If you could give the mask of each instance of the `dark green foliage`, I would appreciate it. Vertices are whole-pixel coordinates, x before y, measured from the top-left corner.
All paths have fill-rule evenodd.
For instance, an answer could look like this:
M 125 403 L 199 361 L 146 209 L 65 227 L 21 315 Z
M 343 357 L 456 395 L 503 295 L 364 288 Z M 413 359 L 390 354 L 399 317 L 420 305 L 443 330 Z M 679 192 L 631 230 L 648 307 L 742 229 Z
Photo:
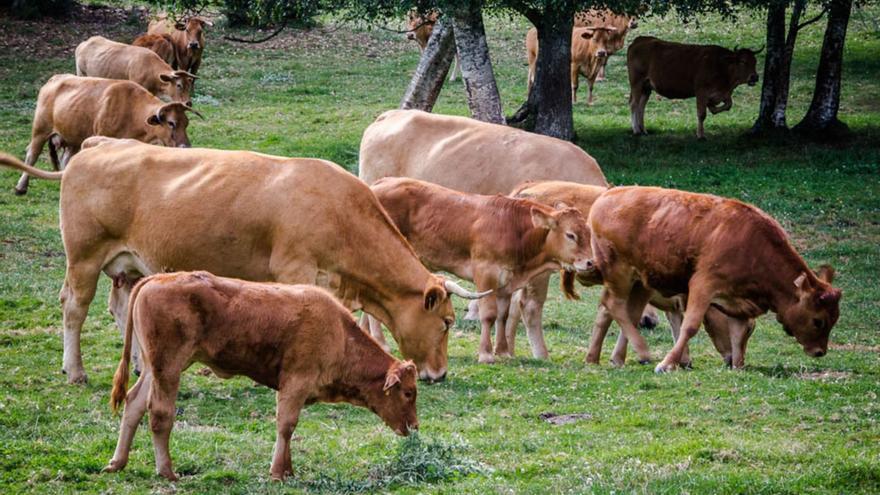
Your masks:
M 0 0 L 0 9 L 6 9 L 15 17 L 23 19 L 37 19 L 43 17 L 64 17 L 69 14 L 74 4 L 74 0 Z

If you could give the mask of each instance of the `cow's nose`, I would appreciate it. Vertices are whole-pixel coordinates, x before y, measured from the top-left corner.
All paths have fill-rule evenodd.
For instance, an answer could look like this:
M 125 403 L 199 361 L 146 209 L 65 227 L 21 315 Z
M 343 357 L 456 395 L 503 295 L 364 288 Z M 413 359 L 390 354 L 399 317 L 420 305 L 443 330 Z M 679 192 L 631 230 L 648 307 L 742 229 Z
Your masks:
M 812 352 L 812 356 L 817 358 L 822 357 L 826 354 L 826 351 L 822 350 L 816 350 Z
M 414 33 L 410 32 L 406 34 L 407 39 L 412 40 L 416 39 Z
M 597 52 L 597 56 L 601 58 L 605 57 L 607 56 L 607 52 L 604 50 L 600 50 Z
M 193 42 L 189 44 L 189 48 L 194 49 L 198 49 L 199 47 L 199 43 L 197 42 Z

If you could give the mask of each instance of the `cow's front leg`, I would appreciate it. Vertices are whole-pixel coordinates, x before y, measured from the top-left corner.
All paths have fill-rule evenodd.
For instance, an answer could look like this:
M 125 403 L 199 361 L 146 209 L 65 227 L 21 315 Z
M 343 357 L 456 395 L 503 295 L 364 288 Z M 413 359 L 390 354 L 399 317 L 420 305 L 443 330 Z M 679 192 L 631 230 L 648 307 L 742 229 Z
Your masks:
M 704 317 L 704 323 L 705 329 L 718 353 L 722 358 L 725 364 L 729 367 L 732 365 L 732 349 L 729 322 L 730 318 L 711 306 L 707 311 Z
M 533 278 L 526 286 L 523 290 L 522 303 L 523 318 L 533 357 L 539 359 L 548 359 L 549 357 L 543 333 L 542 322 L 542 316 L 544 304 L 546 300 L 551 273 L 547 272 Z
M 647 344 L 635 325 L 642 313 L 650 295 L 650 291 L 644 290 L 638 286 L 630 287 L 628 292 L 619 288 L 607 287 L 607 297 L 603 298 L 603 303 L 619 326 L 626 337 L 632 344 L 638 355 L 640 363 L 645 364 L 650 363 L 650 354 Z
M 306 395 L 296 388 L 290 387 L 284 387 L 276 393 L 276 425 L 277 433 L 270 473 L 272 480 L 277 481 L 282 481 L 288 476 L 293 474 L 290 447 L 291 437 L 298 423 L 298 418 L 301 410 L 304 405 Z
M 361 317 L 359 323 L 361 329 L 370 334 L 386 352 L 390 352 L 390 348 L 385 339 L 381 322 L 376 318 L 364 312 Z
M 496 297 L 494 293 L 484 297 L 479 300 L 479 309 L 481 325 L 481 334 L 478 355 L 478 362 L 484 364 L 491 364 L 496 362 L 492 353 L 491 330 L 495 323 L 497 314 Z
M 718 113 L 727 111 L 732 108 L 732 100 L 730 96 L 728 96 L 722 101 L 720 106 L 709 106 L 709 110 L 713 115 Z
M 506 328 L 510 307 L 511 297 L 507 294 L 498 294 L 496 297 L 497 314 L 495 324 L 496 338 L 495 355 L 509 358 L 513 356 L 512 351 L 508 344 L 506 333 Z
M 704 121 L 706 117 L 707 103 L 706 97 L 698 94 L 696 99 L 697 111 L 698 122 L 697 133 L 697 139 L 705 139 L 704 128 Z
M 731 348 L 731 361 L 730 366 L 734 369 L 740 369 L 744 367 L 746 346 L 753 327 L 750 328 L 749 321 L 736 318 L 728 317 Z
M 695 336 L 699 329 L 712 297 L 711 291 L 699 286 L 702 285 L 695 279 L 691 279 L 690 288 L 684 317 L 681 330 L 678 338 L 675 344 L 660 364 L 655 367 L 655 372 L 660 373 L 672 371 L 680 361 L 689 340 Z
M 522 317 L 523 299 L 526 297 L 524 288 L 515 292 L 511 297 L 509 307 L 509 312 L 505 326 L 505 333 L 511 357 L 515 356 L 515 349 L 516 333 L 519 322 Z
M 579 85 L 579 70 L 577 64 L 571 64 L 570 69 L 571 83 L 571 87 L 572 103 L 577 103 L 577 92 Z
M 669 322 L 673 345 L 679 340 L 680 330 L 683 320 L 683 314 L 678 311 L 666 311 L 665 314 L 668 322 Z M 692 368 L 692 362 L 689 353 L 689 345 L 683 349 L 679 364 L 683 368 Z

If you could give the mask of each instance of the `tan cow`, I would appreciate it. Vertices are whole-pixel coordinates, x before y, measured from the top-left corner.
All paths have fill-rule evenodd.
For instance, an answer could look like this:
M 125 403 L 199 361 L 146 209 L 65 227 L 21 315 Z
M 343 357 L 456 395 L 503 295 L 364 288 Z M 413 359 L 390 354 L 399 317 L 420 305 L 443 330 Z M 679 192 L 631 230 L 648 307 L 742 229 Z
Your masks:
M 365 130 L 360 146 L 359 177 L 369 185 L 383 177 L 409 177 L 431 182 L 459 191 L 480 194 L 507 194 L 522 182 L 533 180 L 563 180 L 580 183 L 607 186 L 607 181 L 596 161 L 579 147 L 569 142 L 500 125 L 487 123 L 464 117 L 441 115 L 415 110 L 392 110 L 382 114 Z
M 423 16 L 418 11 L 418 9 L 411 9 L 407 15 L 407 29 L 406 33 L 407 39 L 416 41 L 421 52 L 423 53 L 432 34 L 435 25 L 440 16 L 439 12 L 434 10 Z M 459 63 L 459 57 L 457 52 L 450 68 L 449 81 L 456 81 L 456 74 Z
M 570 72 L 571 79 L 572 101 L 577 102 L 577 90 L 579 86 L 579 79 L 581 75 L 587 78 L 589 91 L 588 100 L 588 105 L 592 105 L 593 99 L 593 87 L 598 76 L 600 68 L 604 66 L 609 53 L 606 46 L 610 39 L 610 34 L 617 29 L 613 27 L 594 26 L 583 28 L 575 28 L 572 33 Z M 526 39 L 526 48 L 529 67 L 528 72 L 528 91 L 530 91 L 535 79 L 538 48 L 537 29 L 533 28 L 528 31 Z
M 589 216 L 595 265 L 603 279 L 606 290 L 603 302 L 642 360 L 651 359 L 646 344 L 633 322 L 654 290 L 666 296 L 688 294 L 680 336 L 673 348 L 656 368 L 657 373 L 675 369 L 689 339 L 696 334 L 711 304 L 736 321 L 744 322 L 772 310 L 787 333 L 794 336 L 809 356 L 820 357 L 827 352 L 829 333 L 838 318 L 841 292 L 813 273 L 789 243 L 785 232 L 777 222 L 756 207 L 734 200 L 711 195 L 657 188 L 632 186 L 611 189 L 596 199 Z
M 570 269 L 586 269 L 590 257 L 589 237 L 584 218 L 576 208 L 555 209 L 529 200 L 463 193 L 426 182 L 407 178 L 384 178 L 373 185 L 372 190 L 401 232 L 410 242 L 422 261 L 431 269 L 446 271 L 474 282 L 478 291 L 493 291 L 479 302 L 482 327 L 479 355 L 479 363 L 494 363 L 490 330 L 494 324 L 496 332 L 495 355 L 511 356 L 505 333 L 511 295 L 535 276 L 563 267 Z
M 602 59 L 598 74 L 597 81 L 604 81 L 609 57 L 623 48 L 628 31 L 638 28 L 638 21 L 636 17 L 626 15 L 616 14 L 612 11 L 605 9 L 591 9 L 586 11 L 582 11 L 575 14 L 574 23 L 575 28 L 582 27 L 599 26 L 612 27 L 614 30 L 609 31 L 606 47 L 609 56 Z
M 144 34 L 133 40 L 132 45 L 149 49 L 157 54 L 161 59 L 174 68 L 176 67 L 176 59 L 173 41 L 169 34 Z
M 514 348 L 516 328 L 521 315 L 534 357 L 544 359 L 548 356 L 542 328 L 542 313 L 549 285 L 550 272 L 534 277 L 519 293 L 514 295 L 511 305 L 511 313 L 507 328 L 508 343 Z M 515 197 L 526 198 L 549 206 L 570 205 L 588 215 L 593 203 L 607 188 L 560 181 L 527 182 L 510 193 Z M 706 329 L 721 356 L 730 364 L 734 345 L 730 342 L 734 339 L 738 349 L 744 350 L 747 337 L 735 336 L 731 338 L 727 317 L 714 308 L 710 308 L 706 317 Z M 602 343 L 612 321 L 607 309 L 600 303 L 591 338 L 590 347 L 586 355 L 586 362 L 596 365 L 599 361 Z M 650 304 L 664 311 L 670 324 L 673 340 L 677 339 L 684 306 L 682 297 L 666 298 L 655 292 L 651 295 Z M 579 299 L 574 287 L 575 278 L 584 286 L 601 285 L 601 275 L 596 276 L 595 270 L 582 271 L 576 277 L 572 271 L 563 272 L 563 288 L 568 299 Z M 627 342 L 622 332 L 611 358 L 612 365 L 623 366 L 625 362 Z M 686 347 L 680 362 L 684 366 L 691 366 L 688 350 Z M 754 322 L 745 328 L 754 329 Z
M 61 294 L 64 317 L 64 369 L 72 383 L 86 380 L 80 350 L 80 332 L 102 271 L 121 283 L 114 283 L 115 300 L 126 301 L 134 279 L 160 272 L 175 270 L 206 270 L 217 275 L 260 281 L 314 284 L 329 287 L 352 309 L 362 308 L 388 325 L 404 356 L 415 361 L 422 379 L 440 380 L 446 376 L 448 328 L 455 322 L 450 292 L 475 297 L 472 293 L 426 270 L 368 187 L 339 166 L 323 160 L 277 157 L 244 151 L 158 147 L 130 140 L 95 137 L 88 139 L 63 173 L 60 203 L 60 223 L 68 266 Z M 44 172 L 5 155 L 0 162 L 40 177 L 59 178 L 62 173 Z
M 629 76 L 632 127 L 634 135 L 647 134 L 644 123 L 644 111 L 652 89 L 665 98 L 676 99 L 696 98 L 698 122 L 697 136 L 700 140 L 705 138 L 703 125 L 707 109 L 714 114 L 727 111 L 732 107 L 732 93 L 737 86 L 747 83 L 751 87 L 759 81 L 756 69 L 756 55 L 763 50 L 737 49 L 731 50 L 715 45 L 695 45 L 669 42 L 652 37 L 639 36 L 632 42 L 627 52 L 627 64 Z
M 171 37 L 175 55 L 174 68 L 197 74 L 200 66 L 205 45 L 204 31 L 206 27 L 212 27 L 213 23 L 201 17 L 192 17 L 176 22 L 172 21 L 166 17 L 152 20 L 148 26 L 148 34 L 167 35 Z
M 39 91 L 32 129 L 32 135 L 24 163 L 34 166 L 44 146 L 48 141 L 53 165 L 56 170 L 62 169 L 72 155 L 78 152 L 83 141 L 89 137 L 99 135 L 111 137 L 136 139 L 140 141 L 163 146 L 190 147 L 190 142 L 187 134 L 188 118 L 185 112 L 194 110 L 178 102 L 165 103 L 134 82 L 111 79 L 83 77 L 64 74 L 53 76 Z M 28 187 L 28 175 L 24 173 L 15 188 L 16 195 L 26 194 Z M 65 147 L 64 157 L 59 162 L 56 151 L 58 147 Z
M 150 49 L 115 42 L 99 36 L 94 36 L 79 44 L 75 51 L 76 75 L 128 80 L 134 81 L 158 97 L 182 102 L 192 107 L 190 95 L 196 76 L 188 72 L 174 69 Z
M 124 400 L 125 406 L 116 451 L 104 471 L 115 472 L 125 468 L 137 427 L 149 407 L 157 474 L 175 482 L 176 478 L 168 449 L 181 373 L 195 362 L 206 364 L 222 379 L 241 374 L 276 391 L 276 416 L 277 436 L 271 470 L 272 479 L 281 480 L 292 473 L 290 441 L 303 407 L 318 402 L 346 402 L 373 410 L 396 434 L 405 435 L 418 427 L 416 408 L 416 366 L 411 362 L 401 362 L 382 350 L 377 343 L 361 331 L 347 309 L 327 292 L 314 286 L 255 283 L 213 276 L 207 272 L 157 274 L 140 281 L 132 290 L 122 356 L 114 377 L 110 404 L 115 411 Z M 134 333 L 141 348 L 145 366 L 136 384 L 126 393 Z

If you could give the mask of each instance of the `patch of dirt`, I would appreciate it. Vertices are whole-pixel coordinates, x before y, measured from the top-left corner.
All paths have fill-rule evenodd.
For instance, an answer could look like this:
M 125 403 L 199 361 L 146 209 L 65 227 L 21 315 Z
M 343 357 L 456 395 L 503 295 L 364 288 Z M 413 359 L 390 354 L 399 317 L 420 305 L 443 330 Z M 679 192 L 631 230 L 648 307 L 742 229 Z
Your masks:
M 550 412 L 540 413 L 539 417 L 545 421 L 554 425 L 562 425 L 574 423 L 578 421 L 592 419 L 592 415 L 588 413 L 562 414 L 558 414 Z
M 807 372 L 799 373 L 795 375 L 798 378 L 806 380 L 827 381 L 835 381 L 847 379 L 852 376 L 852 372 L 842 371 L 824 371 L 820 372 Z
M 869 352 L 880 353 L 880 346 L 873 346 L 861 344 L 832 344 L 828 345 L 830 349 L 835 350 L 849 351 L 862 352 Z

